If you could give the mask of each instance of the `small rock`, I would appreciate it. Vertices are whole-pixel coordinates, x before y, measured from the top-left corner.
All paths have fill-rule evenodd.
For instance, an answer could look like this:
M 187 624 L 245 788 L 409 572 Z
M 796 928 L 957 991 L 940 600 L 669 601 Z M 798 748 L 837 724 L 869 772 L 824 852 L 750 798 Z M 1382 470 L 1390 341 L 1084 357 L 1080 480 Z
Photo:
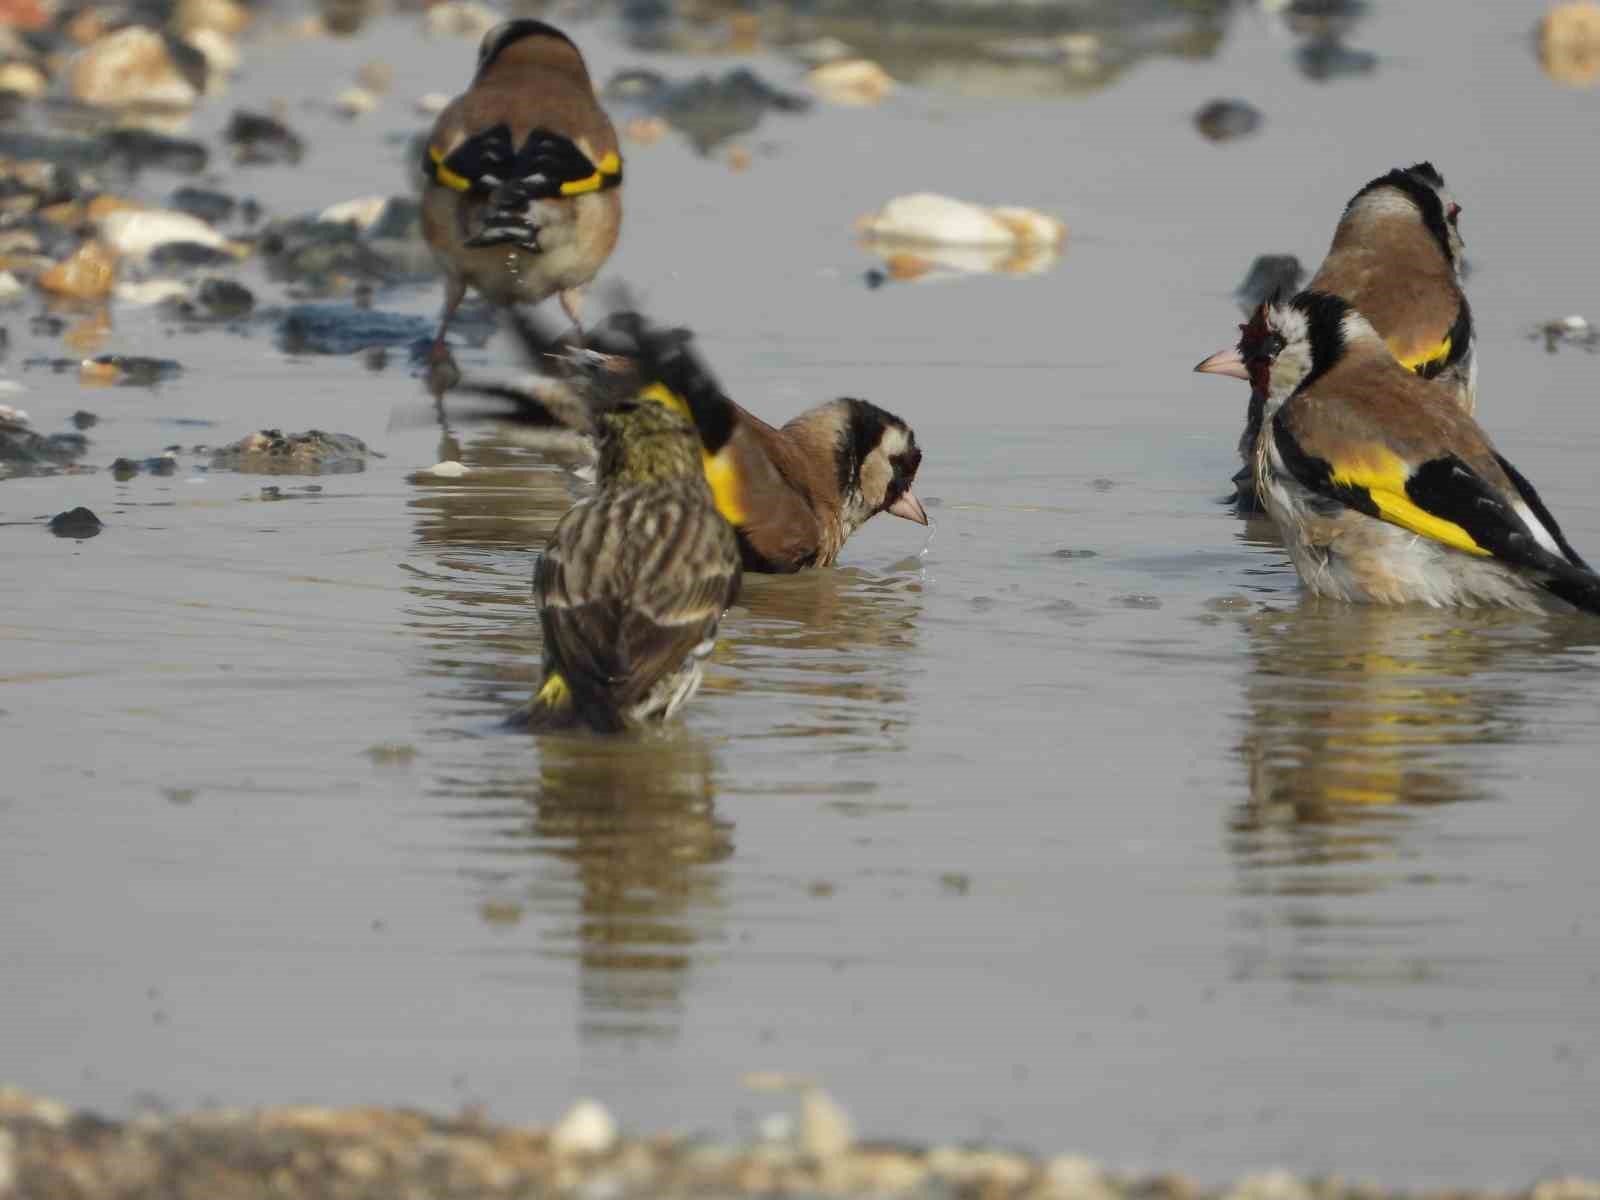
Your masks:
M 96 414 L 83 410 L 78 410 L 72 414 L 71 421 L 75 428 L 81 431 L 91 428 L 98 424 L 99 419 Z
M 1535 1185 L 1531 1193 L 1530 1200 L 1600 1200 L 1600 1182 L 1579 1177 L 1562 1177 L 1542 1181 Z
M 213 29 L 201 29 L 185 36 L 185 44 L 201 54 L 207 66 L 207 94 L 222 90 L 222 84 L 226 77 L 236 74 L 241 64 L 241 54 L 234 39 L 229 35 Z
M 168 201 L 172 209 L 199 219 L 213 225 L 231 219 L 239 205 L 232 196 L 214 190 L 185 186 L 175 191 Z
M 70 69 L 69 86 L 74 97 L 90 106 L 105 107 L 144 105 L 187 108 L 195 104 L 202 89 L 180 63 L 181 53 L 176 44 L 157 31 L 143 26 L 130 26 L 101 37 L 78 54 Z
M 38 277 L 39 286 L 52 293 L 82 300 L 94 300 L 103 298 L 111 292 L 115 279 L 115 261 L 111 252 L 99 241 L 91 240 L 83 244 L 71 257 L 47 270 Z
M 295 306 L 286 314 L 279 328 L 280 345 L 287 353 L 346 355 L 375 346 L 403 346 L 423 337 L 432 337 L 433 323 L 424 317 L 363 309 L 352 305 L 308 305 Z
M 1234 292 L 1234 298 L 1246 313 L 1252 312 L 1262 303 L 1275 297 L 1287 298 L 1297 293 L 1306 274 L 1298 259 L 1292 255 L 1267 254 L 1258 256 L 1252 263 L 1245 278 Z
M 137 306 L 152 306 L 184 299 L 188 294 L 188 287 L 178 280 L 166 279 L 156 279 L 146 281 L 117 284 L 112 294 L 118 301 Z
M 1592 352 L 1600 347 L 1600 331 L 1581 315 L 1575 314 L 1544 323 L 1534 333 L 1535 337 L 1543 336 L 1547 352 L 1554 353 L 1563 345 L 1574 345 Z
M 592 1100 L 580 1100 L 566 1113 L 552 1130 L 550 1136 L 550 1147 L 557 1155 L 593 1155 L 604 1154 L 616 1144 L 618 1132 L 614 1119 L 605 1107 Z
M 255 432 L 213 453 L 210 465 L 214 469 L 263 474 L 338 474 L 364 471 L 368 457 L 379 457 L 359 439 L 349 435 L 313 430 L 298 434 L 285 434 L 275 428 Z
M 394 75 L 393 67 L 389 63 L 381 61 L 372 61 L 363 65 L 357 73 L 357 83 L 363 88 L 376 95 L 386 94 L 392 86 Z
M 190 243 L 216 250 L 228 245 L 226 239 L 208 223 L 187 213 L 171 210 L 140 210 L 120 209 L 104 215 L 98 222 L 98 230 L 105 243 L 118 254 L 135 258 L 144 258 L 161 246 L 172 243 Z
M 378 223 L 389 203 L 389 197 L 375 195 L 356 198 L 334 204 L 321 211 L 316 219 L 321 222 L 351 225 L 365 233 Z
M 335 99 L 335 107 L 344 115 L 352 118 L 367 114 L 377 109 L 379 102 L 377 95 L 361 87 L 352 87 L 344 90 Z
M 1227 1193 L 1223 1200 L 1314 1200 L 1314 1194 L 1308 1186 L 1291 1172 L 1282 1169 L 1248 1176 L 1237 1181 Z
M 232 37 L 242 33 L 250 23 L 251 15 L 248 9 L 233 0 L 178 0 L 171 22 L 173 28 L 181 34 L 190 34 L 200 30 L 210 30 Z
M 44 94 L 48 87 L 48 79 L 41 70 L 29 63 L 16 61 L 0 64 L 0 91 L 10 92 L 28 99 L 36 99 Z
M 1049 1160 L 1044 1169 L 1045 1195 L 1051 1200 L 1116 1200 L 1117 1192 L 1108 1182 L 1100 1166 L 1092 1160 L 1081 1156 L 1059 1156 Z
M 415 103 L 415 107 L 418 113 L 429 116 L 435 116 L 446 108 L 452 99 L 448 94 L 440 92 L 430 92 L 418 97 Z
M 145 168 L 170 170 L 181 174 L 196 174 L 206 169 L 210 152 L 200 143 L 141 129 L 131 128 L 110 131 L 99 140 L 96 149 L 98 158 L 112 161 L 125 169 L 136 172 Z
M 244 286 L 233 281 L 220 278 L 209 278 L 202 282 L 196 293 L 195 306 L 202 315 L 214 320 L 232 320 L 248 315 L 254 308 L 255 298 L 252 292 Z
M 26 289 L 19 279 L 10 271 L 0 271 L 0 305 L 9 305 L 21 299 L 26 294 Z
M 459 461 L 449 460 L 438 463 L 418 473 L 443 478 L 459 478 L 469 473 L 469 468 Z
M 238 251 L 232 244 L 220 248 L 208 244 L 186 241 L 176 241 L 162 244 L 151 251 L 147 260 L 152 267 L 164 271 L 180 271 L 189 269 L 219 266 L 235 262 Z
M 802 1152 L 818 1160 L 827 1160 L 849 1152 L 854 1140 L 853 1128 L 847 1113 L 825 1090 L 814 1086 L 805 1088 L 802 1093 L 798 1143 Z
M 879 104 L 894 88 L 895 82 L 880 65 L 869 59 L 857 58 L 824 63 L 814 68 L 806 77 L 808 85 L 828 102 L 848 106 L 867 106 Z
M 1369 74 L 1377 67 L 1378 57 L 1375 53 L 1346 46 L 1342 41 L 1330 38 L 1314 38 L 1300 47 L 1295 56 L 1298 67 L 1306 77 L 1320 83 L 1333 79 Z
M 235 110 L 224 132 L 224 140 L 233 146 L 236 162 L 253 164 L 298 163 L 304 152 L 304 144 L 301 138 L 280 121 L 270 115 L 240 110 Z
M 500 18 L 495 11 L 473 0 L 447 0 L 426 9 L 425 28 L 429 38 L 452 37 L 480 38 L 498 23 Z
M 80 506 L 50 518 L 48 529 L 57 537 L 82 540 L 94 537 L 102 530 L 103 526 L 99 518 L 88 508 Z
M 1600 81 L 1600 4 L 1592 0 L 1577 0 L 1559 4 L 1546 13 L 1539 26 L 1539 48 L 1541 65 L 1548 78 L 1569 86 L 1590 87 Z
M 1242 100 L 1215 100 L 1202 107 L 1195 115 L 1194 122 L 1203 136 L 1213 141 L 1227 141 L 1253 133 L 1260 126 L 1262 119 L 1261 112 Z
M 875 238 L 960 245 L 1059 245 L 1067 237 L 1067 225 L 1055 218 L 1030 209 L 1006 207 L 989 208 L 931 193 L 919 193 L 894 198 L 877 211 L 856 221 L 857 231 Z
M 153 386 L 183 373 L 181 365 L 173 360 L 142 356 L 104 355 L 85 360 L 80 366 L 80 377 L 85 382 L 111 383 L 121 386 Z

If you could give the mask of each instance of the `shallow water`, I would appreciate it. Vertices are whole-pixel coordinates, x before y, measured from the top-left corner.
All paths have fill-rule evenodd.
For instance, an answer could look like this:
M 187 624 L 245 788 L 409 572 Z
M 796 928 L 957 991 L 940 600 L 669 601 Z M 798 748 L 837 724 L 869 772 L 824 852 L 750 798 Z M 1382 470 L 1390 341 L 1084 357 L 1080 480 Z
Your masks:
M 880 108 L 768 116 L 742 174 L 671 139 L 630 152 L 625 240 L 611 267 L 662 319 L 692 324 L 733 395 L 774 418 L 838 393 L 867 395 L 916 424 L 933 532 L 882 517 L 851 541 L 839 569 L 748 584 L 682 726 L 636 744 L 508 736 L 496 722 L 528 693 L 538 653 L 529 558 L 580 489 L 564 458 L 487 427 L 461 427 L 462 479 L 415 476 L 445 453 L 402 360 L 285 356 L 270 331 L 175 333 L 149 310 L 115 309 L 112 350 L 170 355 L 186 373 L 154 389 L 91 390 L 23 361 L 66 352 L 13 309 L 8 369 L 39 429 L 92 409 L 93 464 L 275 426 L 348 431 L 386 454 L 363 473 L 302 480 L 193 471 L 117 483 L 108 472 L 0 483 L 0 846 L 0 1060 L 6 1080 L 91 1105 L 370 1101 L 548 1119 L 577 1093 L 600 1096 L 630 1125 L 750 1133 L 771 1101 L 738 1090 L 741 1072 L 777 1067 L 823 1080 L 871 1136 L 995 1140 L 1214 1177 L 1271 1163 L 1406 1183 L 1517 1183 L 1551 1171 L 1597 1171 L 1600 937 L 1593 733 L 1600 714 L 1600 624 L 1580 618 L 1362 610 L 1304 600 L 1270 530 L 1221 506 L 1245 395 L 1188 368 L 1233 335 L 1232 289 L 1256 252 L 1292 251 L 1313 265 L 1348 194 L 1391 165 L 1432 157 L 1462 200 L 1482 358 L 1480 416 L 1583 548 L 1599 553 L 1600 358 L 1528 339 L 1534 323 L 1595 306 L 1592 137 L 1600 96 L 1544 80 L 1525 40 L 1537 5 L 1379 5 L 1356 39 L 1383 56 L 1371 77 L 1318 85 L 1295 72 L 1284 36 L 1252 10 L 1236 12 L 1212 60 L 1150 59 L 1091 95 L 1002 100 L 913 87 Z M 460 84 L 470 43 L 424 44 L 396 17 L 347 42 L 251 44 L 246 77 L 195 121 L 209 135 L 236 104 L 284 95 L 312 147 L 302 168 L 229 171 L 224 183 L 283 216 L 403 183 L 411 96 Z M 1051 273 L 868 289 L 849 223 L 893 194 L 926 188 L 1060 212 L 1075 236 Z M 395 92 L 380 112 L 353 126 L 307 105 L 290 79 L 343 79 L 370 57 L 396 65 Z M 1264 110 L 1259 135 L 1212 146 L 1188 122 L 1203 102 L 1232 94 Z M 708 60 L 632 53 L 602 24 L 577 28 L 598 78 L 639 61 L 685 76 Z M 84 503 L 108 525 L 84 544 L 48 537 L 36 521 Z M 457 354 L 469 371 L 509 366 L 513 348 L 503 335 Z M 431 315 L 435 289 L 380 292 L 384 311 Z M 775 56 L 752 61 L 785 86 L 798 72 Z M 252 266 L 241 274 L 268 301 L 284 295 Z

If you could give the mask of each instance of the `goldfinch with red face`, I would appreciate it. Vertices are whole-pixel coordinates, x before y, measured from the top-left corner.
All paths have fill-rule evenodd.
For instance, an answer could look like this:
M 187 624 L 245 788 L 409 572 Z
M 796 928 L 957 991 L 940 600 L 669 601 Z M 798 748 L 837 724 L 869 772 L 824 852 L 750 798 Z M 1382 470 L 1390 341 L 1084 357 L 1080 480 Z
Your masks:
M 557 293 L 570 320 L 579 323 L 582 291 L 610 256 L 620 232 L 622 165 L 615 129 L 598 102 L 581 53 L 569 38 L 545 22 L 522 19 L 502 23 L 484 35 L 472 84 L 441 113 L 429 137 L 421 166 L 424 178 L 421 218 L 423 234 L 446 274 L 446 298 L 430 361 L 443 366 L 451 361 L 444 338 L 451 319 L 470 286 L 497 306 L 534 305 Z
M 700 687 L 703 659 L 711 653 L 722 613 L 736 601 L 741 582 L 740 553 L 732 530 L 718 513 L 703 473 L 699 440 L 690 422 L 659 403 L 627 401 L 599 416 L 600 449 L 597 493 L 577 503 L 557 526 L 535 569 L 535 589 L 544 639 L 543 676 L 527 715 L 531 729 L 545 731 L 580 725 L 604 734 L 635 730 L 671 717 Z
M 576 351 L 528 316 L 513 321 L 530 362 L 539 371 L 556 374 L 581 395 L 575 411 L 555 414 L 547 401 L 518 388 L 473 384 L 465 390 L 512 400 L 520 420 L 584 425 L 585 415 L 602 411 L 619 397 L 650 399 L 690 419 L 701 440 L 704 472 L 719 511 L 736 532 L 746 570 L 783 574 L 834 564 L 850 535 L 882 511 L 927 526 L 927 512 L 911 490 L 923 458 L 913 431 L 903 420 L 863 399 L 839 399 L 812 408 L 776 428 L 729 399 L 693 348 L 690 331 L 657 329 L 632 312 L 616 314 L 589 333 L 586 350 Z
M 1397 362 L 1391 347 L 1366 318 L 1340 297 L 1307 290 L 1286 303 L 1263 305 L 1243 329 L 1237 347 L 1206 358 L 1195 370 L 1246 379 L 1264 399 L 1263 425 L 1252 463 L 1256 489 L 1280 532 L 1304 586 L 1319 595 L 1352 602 L 1446 606 L 1503 606 L 1531 610 L 1572 607 L 1600 614 L 1600 579 L 1573 549 L 1533 487 L 1492 445 L 1473 417 L 1440 388 Z
M 1461 211 L 1432 163 L 1424 162 L 1396 169 L 1367 183 L 1347 204 L 1326 256 L 1306 290 L 1340 296 L 1363 314 L 1403 366 L 1434 382 L 1470 414 L 1475 404 L 1477 365 L 1471 310 L 1461 284 L 1464 247 L 1457 225 Z M 1262 398 L 1253 392 L 1239 449 L 1246 466 L 1234 479 L 1242 508 L 1256 507 L 1250 496 L 1254 448 L 1262 417 Z

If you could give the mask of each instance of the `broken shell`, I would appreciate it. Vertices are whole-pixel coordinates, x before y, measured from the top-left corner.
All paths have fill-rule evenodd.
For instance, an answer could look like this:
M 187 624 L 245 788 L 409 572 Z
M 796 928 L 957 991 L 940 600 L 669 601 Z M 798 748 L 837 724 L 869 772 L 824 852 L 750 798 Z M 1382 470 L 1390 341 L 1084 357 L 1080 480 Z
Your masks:
M 869 59 L 856 58 L 823 63 L 807 74 L 807 82 L 822 98 L 832 103 L 850 106 L 866 106 L 878 104 L 894 89 L 895 82 L 879 64 Z
M 115 264 L 113 254 L 99 241 L 92 240 L 85 243 L 70 257 L 47 270 L 39 276 L 39 286 L 50 292 L 76 299 L 89 300 L 102 298 L 111 291 L 115 276 Z
M 166 39 L 157 30 L 133 25 L 100 38 L 77 54 L 70 73 L 70 89 L 75 98 L 92 106 L 111 107 L 140 104 L 182 107 L 193 106 L 200 94 L 195 84 L 181 71 Z
M 989 208 L 932 193 L 918 193 L 892 199 L 876 212 L 860 219 L 855 226 L 860 233 L 879 239 L 967 246 L 1059 245 L 1067 239 L 1067 226 L 1057 218 L 1030 209 L 1015 207 Z

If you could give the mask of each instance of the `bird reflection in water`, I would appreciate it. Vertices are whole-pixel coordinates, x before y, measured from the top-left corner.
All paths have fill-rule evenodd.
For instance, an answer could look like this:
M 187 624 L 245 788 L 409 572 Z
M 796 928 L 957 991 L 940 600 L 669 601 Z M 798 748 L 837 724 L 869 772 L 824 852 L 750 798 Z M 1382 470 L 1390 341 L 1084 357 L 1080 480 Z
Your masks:
M 683 994 L 701 944 L 720 940 L 718 921 L 723 909 L 721 864 L 734 853 L 733 826 L 715 812 L 717 761 L 708 744 L 681 729 L 637 738 L 603 738 L 587 735 L 541 737 L 537 773 L 525 788 L 532 816 L 514 836 L 527 839 L 530 853 L 564 864 L 570 871 L 553 877 L 544 872 L 531 889 L 531 906 L 556 914 L 544 952 L 577 960 L 583 1036 L 669 1036 L 677 1032 Z
M 1461 882 L 1427 868 L 1428 842 L 1408 837 L 1422 806 L 1505 799 L 1495 750 L 1528 737 L 1519 683 L 1531 671 L 1558 669 L 1595 645 L 1600 633 L 1581 617 L 1534 618 L 1504 610 L 1438 610 L 1341 604 L 1305 596 L 1294 608 L 1253 613 L 1246 622 L 1253 666 L 1246 683 L 1246 731 L 1240 746 L 1249 794 L 1229 815 L 1230 848 L 1242 872 L 1241 893 L 1277 899 L 1247 912 L 1252 937 L 1239 947 L 1242 974 L 1280 974 L 1301 982 L 1332 980 L 1412 981 L 1448 967 L 1428 956 L 1426 927 L 1459 920 L 1449 900 L 1414 894 L 1404 907 L 1373 908 L 1351 899 L 1395 888 L 1444 887 Z M 1289 930 L 1288 951 L 1265 932 L 1275 928 Z

